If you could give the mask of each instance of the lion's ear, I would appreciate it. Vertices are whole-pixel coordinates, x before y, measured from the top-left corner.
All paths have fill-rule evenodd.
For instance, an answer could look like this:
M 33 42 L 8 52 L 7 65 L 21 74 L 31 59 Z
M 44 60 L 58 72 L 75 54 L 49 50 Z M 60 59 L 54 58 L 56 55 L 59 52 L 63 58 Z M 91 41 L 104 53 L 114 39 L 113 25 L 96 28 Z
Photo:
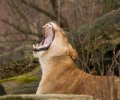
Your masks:
M 78 54 L 76 50 L 74 49 L 73 48 L 69 43 L 68 46 L 68 52 L 70 56 L 74 59 L 76 59 L 78 56 Z

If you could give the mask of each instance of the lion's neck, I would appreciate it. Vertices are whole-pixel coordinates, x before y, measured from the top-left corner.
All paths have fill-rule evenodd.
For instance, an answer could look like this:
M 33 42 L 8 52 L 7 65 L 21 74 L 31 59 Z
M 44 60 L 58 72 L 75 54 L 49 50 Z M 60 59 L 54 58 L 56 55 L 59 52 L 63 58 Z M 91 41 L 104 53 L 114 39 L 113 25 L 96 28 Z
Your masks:
M 71 57 L 69 56 L 57 56 L 59 57 L 55 57 L 51 59 L 49 58 L 43 58 L 39 59 L 41 65 L 42 73 L 43 75 L 47 73 L 48 75 L 48 73 L 56 70 L 63 71 L 65 71 L 63 70 L 67 67 L 68 68 L 75 67 L 70 65 L 74 65 L 74 62 L 73 62 Z

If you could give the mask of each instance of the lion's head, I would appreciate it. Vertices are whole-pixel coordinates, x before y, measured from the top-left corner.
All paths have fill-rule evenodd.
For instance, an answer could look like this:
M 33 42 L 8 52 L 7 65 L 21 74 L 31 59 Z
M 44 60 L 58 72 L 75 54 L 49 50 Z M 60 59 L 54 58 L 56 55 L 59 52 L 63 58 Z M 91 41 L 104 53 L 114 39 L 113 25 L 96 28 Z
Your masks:
M 72 57 L 74 60 L 77 56 L 77 53 L 75 49 L 73 49 L 73 48 L 69 42 L 68 41 L 64 31 L 54 22 L 50 22 L 46 23 L 43 27 L 44 31 L 44 38 L 41 43 L 39 43 L 35 45 L 33 43 L 33 52 L 34 56 L 39 58 L 46 57 L 50 59 L 50 58 L 64 55 L 68 55 Z

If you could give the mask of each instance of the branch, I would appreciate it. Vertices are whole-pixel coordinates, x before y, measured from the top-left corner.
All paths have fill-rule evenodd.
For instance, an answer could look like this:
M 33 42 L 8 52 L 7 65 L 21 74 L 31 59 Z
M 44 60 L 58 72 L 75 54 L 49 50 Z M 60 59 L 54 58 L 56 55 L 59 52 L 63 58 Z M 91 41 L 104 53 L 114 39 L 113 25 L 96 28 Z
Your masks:
M 28 19 L 27 16 L 23 13 L 23 9 L 22 11 L 18 5 L 18 3 L 13 0 L 9 1 L 11 2 L 7 1 L 7 2 L 10 8 L 11 8 L 17 11 L 17 13 L 24 21 L 28 29 L 29 33 L 32 33 L 30 26 L 31 25 L 32 26 L 31 22 L 30 24 Z
M 59 2 L 61 6 L 61 1 L 55 0 L 50 0 L 52 8 L 54 12 L 56 17 L 56 21 L 60 21 L 59 25 L 60 23 L 60 27 L 61 26 L 66 29 L 69 29 L 69 25 L 67 19 L 64 18 L 59 12 L 60 12 L 59 9 L 60 9 L 58 4 Z
M 43 13 L 44 14 L 52 19 L 56 19 L 56 17 L 43 9 L 31 3 L 26 2 L 25 0 L 21 0 L 22 3 L 34 9 L 39 12 Z
M 45 15 L 53 20 L 57 21 L 57 17 L 58 13 L 57 15 L 58 10 L 57 12 L 58 8 L 56 3 L 58 2 L 56 0 L 54 1 L 50 0 L 53 2 L 51 3 L 54 13 L 55 11 L 55 15 L 52 15 L 52 14 L 37 6 L 32 3 L 29 3 L 24 0 L 21 0 L 22 3 L 30 7 L 43 14 L 45 14 Z M 60 15 L 60 19 L 61 19 L 60 25 L 64 28 L 69 28 L 68 22 L 64 17 Z M 55 8 L 54 9 L 54 7 L 55 7 Z
M 18 26 L 13 23 L 10 22 L 6 20 L 3 20 L 1 21 L 10 26 L 19 32 L 23 34 L 34 34 L 30 32 L 26 32 L 26 31 L 22 29 Z

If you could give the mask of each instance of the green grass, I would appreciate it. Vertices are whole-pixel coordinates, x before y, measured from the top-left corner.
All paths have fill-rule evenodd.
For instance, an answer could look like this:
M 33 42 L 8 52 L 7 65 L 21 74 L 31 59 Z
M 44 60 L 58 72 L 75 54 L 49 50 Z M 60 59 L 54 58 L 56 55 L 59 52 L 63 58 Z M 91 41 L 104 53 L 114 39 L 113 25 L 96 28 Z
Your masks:
M 28 83 L 33 81 L 38 80 L 38 78 L 34 76 L 33 76 L 32 72 L 33 74 L 38 68 L 37 66 L 33 71 L 28 73 L 17 76 L 4 79 L 2 79 L 1 78 L 0 83 L 8 81 L 13 81 L 21 83 Z

